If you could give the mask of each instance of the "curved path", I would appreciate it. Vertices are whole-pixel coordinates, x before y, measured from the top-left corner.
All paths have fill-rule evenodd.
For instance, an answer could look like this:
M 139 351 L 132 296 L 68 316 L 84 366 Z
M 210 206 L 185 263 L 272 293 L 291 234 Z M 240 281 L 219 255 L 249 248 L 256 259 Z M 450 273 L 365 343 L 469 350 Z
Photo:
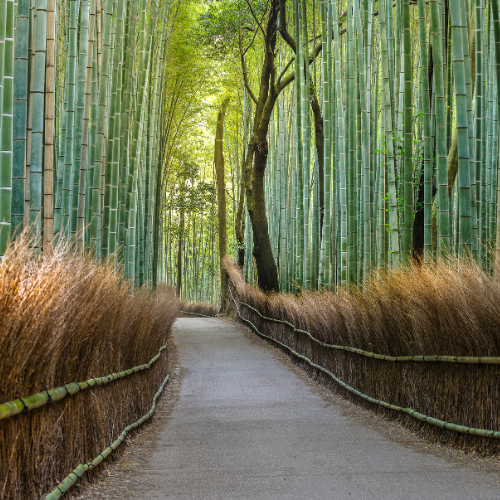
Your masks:
M 181 318 L 175 323 L 173 340 L 177 346 L 182 373 L 177 400 L 171 411 L 162 411 L 113 470 L 112 475 L 91 491 L 91 498 L 200 499 L 475 499 L 500 500 L 499 469 L 488 462 L 462 465 L 457 457 L 443 457 L 444 452 L 435 447 L 429 451 L 412 436 L 404 440 L 405 432 L 398 426 L 338 398 L 311 381 L 280 352 L 229 320 Z

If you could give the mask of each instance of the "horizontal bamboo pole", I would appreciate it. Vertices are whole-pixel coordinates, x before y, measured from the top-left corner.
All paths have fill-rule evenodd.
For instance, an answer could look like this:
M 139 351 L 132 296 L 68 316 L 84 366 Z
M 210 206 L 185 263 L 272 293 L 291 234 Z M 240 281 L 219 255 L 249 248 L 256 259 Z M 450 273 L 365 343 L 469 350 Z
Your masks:
M 393 356 L 371 352 L 349 346 L 343 346 L 325 343 L 314 337 L 309 332 L 298 329 L 292 324 L 284 320 L 280 320 L 264 316 L 256 309 L 243 301 L 241 304 L 252 310 L 263 319 L 269 321 L 284 324 L 292 328 L 295 332 L 304 334 L 312 340 L 323 347 L 351 352 L 370 358 L 388 361 L 397 362 L 411 361 L 418 362 L 440 362 L 464 364 L 500 364 L 500 357 L 477 357 L 459 356 L 437 355 L 419 355 Z
M 254 324 L 249 320 L 243 317 L 237 307 L 237 304 L 232 294 L 230 285 L 228 289 L 238 315 L 243 321 L 251 326 L 259 336 L 272 341 L 287 350 L 296 357 L 304 361 L 314 368 L 315 368 L 326 374 L 345 389 L 367 401 L 395 411 L 405 413 L 421 421 L 438 427 L 456 432 L 484 437 L 495 438 L 500 439 L 500 431 L 480 429 L 459 425 L 444 421 L 422 414 L 411 408 L 404 408 L 371 397 L 348 385 L 329 371 L 321 366 L 314 363 L 308 358 L 296 352 L 288 346 L 275 339 L 260 332 Z
M 78 465 L 53 491 L 46 496 L 46 500 L 55 500 L 60 498 L 65 493 L 89 470 L 97 466 L 108 456 L 122 444 L 127 434 L 132 430 L 138 427 L 152 416 L 155 410 L 157 398 L 159 397 L 169 379 L 169 375 L 167 375 L 159 389 L 156 393 L 153 399 L 153 403 L 150 411 L 138 420 L 124 429 L 118 438 L 95 458 L 91 461 L 87 463 Z
M 18 414 L 25 414 L 26 412 L 69 397 L 83 390 L 100 385 L 105 385 L 109 383 L 150 368 L 160 357 L 162 352 L 166 349 L 166 343 L 153 358 L 147 363 L 124 371 L 101 377 L 92 379 L 82 382 L 73 382 L 47 391 L 8 402 L 0 405 L 0 420 L 11 417 Z

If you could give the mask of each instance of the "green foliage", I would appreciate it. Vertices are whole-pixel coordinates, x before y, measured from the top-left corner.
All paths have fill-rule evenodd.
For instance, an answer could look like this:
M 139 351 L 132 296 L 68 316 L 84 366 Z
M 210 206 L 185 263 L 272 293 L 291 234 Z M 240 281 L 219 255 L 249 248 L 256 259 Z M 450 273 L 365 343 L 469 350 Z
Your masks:
M 197 40 L 211 49 L 213 57 L 220 57 L 226 55 L 238 46 L 238 41 L 240 21 L 244 31 L 254 33 L 258 26 L 245 0 L 206 0 L 204 3 L 205 10 L 199 17 L 197 21 Z M 263 0 L 254 0 L 250 2 L 254 14 L 261 24 L 268 8 L 268 2 Z

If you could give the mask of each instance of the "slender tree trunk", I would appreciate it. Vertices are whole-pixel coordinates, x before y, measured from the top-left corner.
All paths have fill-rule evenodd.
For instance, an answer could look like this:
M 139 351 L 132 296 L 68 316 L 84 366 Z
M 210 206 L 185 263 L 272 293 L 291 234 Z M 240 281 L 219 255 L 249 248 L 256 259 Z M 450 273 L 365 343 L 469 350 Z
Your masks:
M 245 184 L 243 172 L 244 163 L 246 162 L 244 156 L 242 162 L 243 163 L 242 170 L 240 188 L 240 195 L 239 199 L 236 219 L 235 224 L 235 233 L 238 244 L 238 265 L 240 268 L 244 268 L 245 253 L 245 249 L 244 245 L 245 239 L 245 216 L 244 212 L 245 206 Z
M 215 142 L 214 163 L 215 164 L 217 188 L 218 208 L 219 249 L 219 256 L 221 288 L 221 295 L 220 312 L 223 313 L 226 307 L 227 283 L 227 274 L 223 265 L 223 260 L 227 252 L 227 229 L 226 206 L 225 181 L 223 147 L 223 141 L 224 119 L 227 106 L 230 98 L 226 98 L 222 104 L 218 114 Z
M 310 94 L 311 98 L 311 107 L 313 112 L 314 118 L 315 137 L 316 149 L 318 160 L 318 166 L 319 196 L 320 222 L 319 233 L 321 238 L 324 218 L 325 200 L 325 195 L 324 180 L 325 176 L 324 171 L 324 134 L 323 117 L 321 111 L 320 105 L 313 87 L 311 86 Z
M 179 239 L 178 244 L 177 269 L 177 274 L 176 295 L 181 298 L 182 284 L 182 254 L 184 226 L 184 209 L 182 206 L 180 214 Z

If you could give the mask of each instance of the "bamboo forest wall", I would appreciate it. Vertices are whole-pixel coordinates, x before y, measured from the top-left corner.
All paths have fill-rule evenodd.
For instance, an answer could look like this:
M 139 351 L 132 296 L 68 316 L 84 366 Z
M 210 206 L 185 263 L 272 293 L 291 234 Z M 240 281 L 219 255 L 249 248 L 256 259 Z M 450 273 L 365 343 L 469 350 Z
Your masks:
M 140 285 L 155 282 L 158 257 L 160 196 L 162 189 L 161 160 L 164 141 L 162 136 L 164 108 L 163 84 L 166 74 L 169 4 L 168 0 L 113 1 L 81 0 L 0 0 L 0 7 L 0 101 L 2 105 L 0 206 L 1 210 L 0 255 L 4 252 L 9 238 L 15 238 L 23 228 L 29 228 L 35 247 L 45 252 L 61 237 L 73 240 L 76 247 L 104 260 L 111 256 L 121 264 L 129 277 Z
M 324 0 L 310 1 L 296 0 L 289 2 L 274 2 L 279 10 L 275 55 L 276 69 L 274 88 L 281 92 L 272 113 L 268 136 L 269 151 L 265 176 L 266 211 L 273 256 L 278 270 L 281 290 L 294 291 L 296 286 L 312 289 L 362 281 L 373 268 L 407 264 L 414 256 L 426 260 L 451 254 L 470 255 L 490 270 L 498 242 L 498 93 L 500 37 L 498 2 L 481 0 L 433 0 L 429 2 L 402 0 Z M 249 15 L 242 23 L 240 53 L 246 60 L 263 50 L 252 27 L 265 30 L 269 17 Z M 320 106 L 324 143 L 318 148 L 318 126 L 313 104 L 317 97 Z M 248 258 L 244 266 L 247 281 L 253 280 L 252 261 Z M 293 83 L 280 90 L 280 83 L 294 69 Z M 252 250 L 252 235 L 247 225 L 244 248 Z M 257 95 L 256 78 L 246 86 Z
M 492 273 L 498 241 L 498 195 L 500 26 L 498 0 L 219 0 L 215 1 L 143 0 L 0 0 L 0 255 L 22 229 L 30 229 L 36 251 L 45 251 L 60 238 L 72 239 L 76 248 L 101 260 L 112 259 L 138 286 L 164 280 L 190 301 L 217 301 L 220 293 L 216 178 L 214 168 L 214 141 L 217 115 L 222 102 L 228 102 L 223 133 L 228 252 L 243 268 L 246 280 L 269 290 L 295 291 L 362 282 L 372 269 L 402 266 L 417 258 L 428 260 L 447 255 L 471 256 Z

